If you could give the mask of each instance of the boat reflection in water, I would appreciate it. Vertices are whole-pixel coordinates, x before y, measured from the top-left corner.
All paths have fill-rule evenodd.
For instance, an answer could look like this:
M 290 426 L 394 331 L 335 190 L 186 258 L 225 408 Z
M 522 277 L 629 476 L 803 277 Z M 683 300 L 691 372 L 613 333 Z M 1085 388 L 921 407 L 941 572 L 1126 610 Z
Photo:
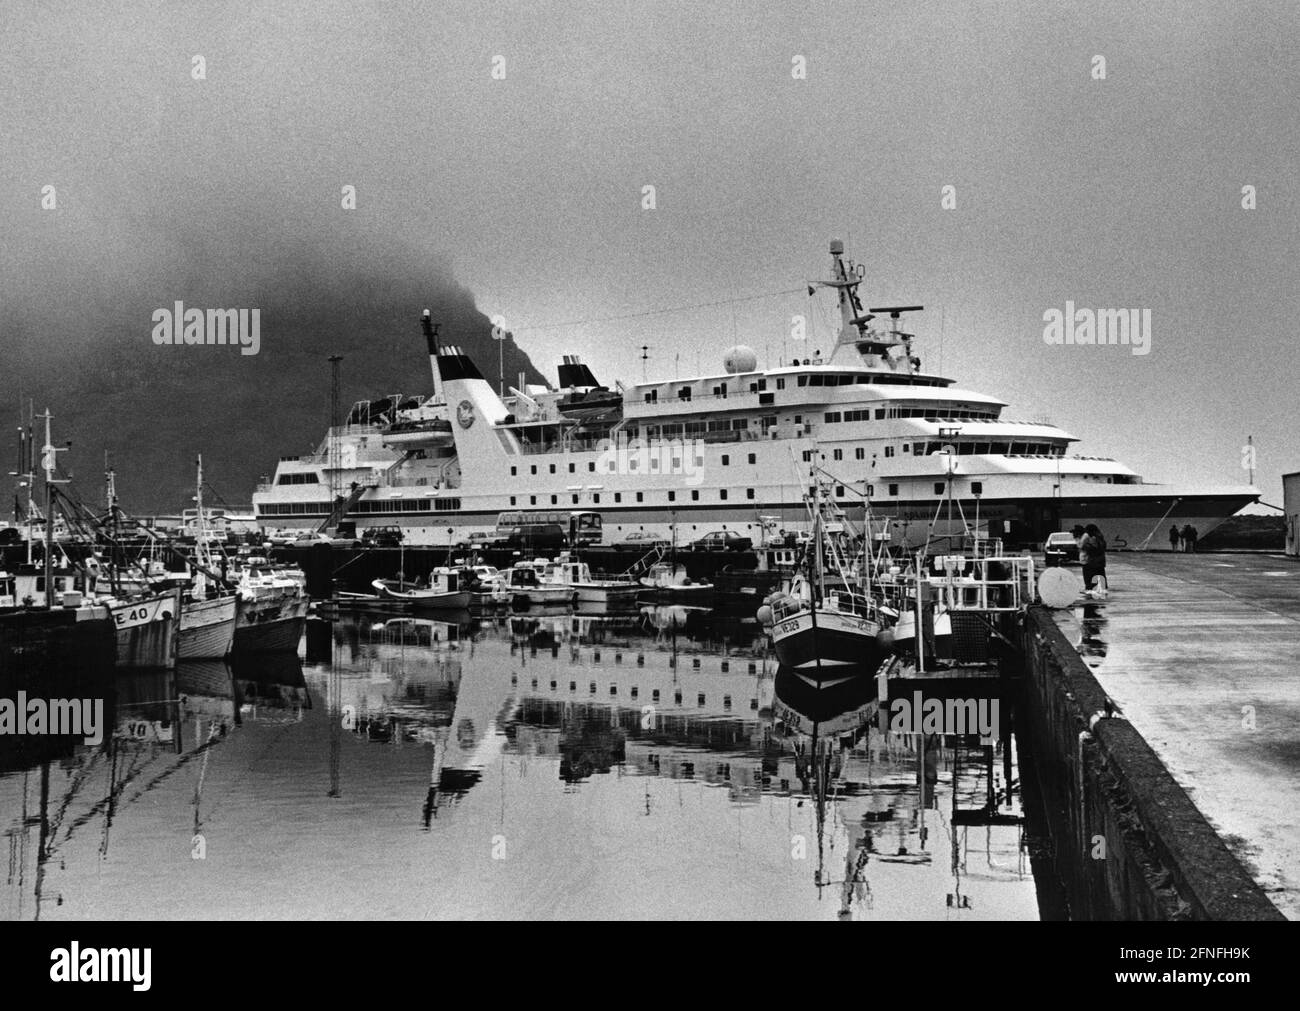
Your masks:
M 179 664 L 175 672 L 116 679 L 115 735 L 98 750 L 81 745 L 25 769 L 0 769 L 0 807 L 16 870 L 1 894 L 5 916 L 59 918 L 113 915 L 145 917 L 564 918 L 1032 918 L 1038 915 L 1033 879 L 1026 874 L 1017 824 L 958 824 L 977 788 L 964 782 L 955 744 L 932 742 L 920 759 L 913 740 L 880 731 L 872 678 L 818 686 L 776 668 L 766 636 L 752 619 L 727 620 L 676 604 L 611 614 L 526 612 L 455 622 L 373 612 L 309 623 L 306 664 L 291 656 Z

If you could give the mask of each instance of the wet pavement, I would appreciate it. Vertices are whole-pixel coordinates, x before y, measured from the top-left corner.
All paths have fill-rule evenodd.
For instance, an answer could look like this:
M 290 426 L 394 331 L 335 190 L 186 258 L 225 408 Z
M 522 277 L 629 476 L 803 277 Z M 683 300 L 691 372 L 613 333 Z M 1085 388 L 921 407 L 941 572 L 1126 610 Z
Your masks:
M 1006 797 L 1001 754 L 991 763 L 997 782 L 982 781 L 974 761 L 934 745 L 921 757 L 912 738 L 880 732 L 871 678 L 826 705 L 779 672 L 754 624 L 684 608 L 647 608 L 615 618 L 532 613 L 458 625 L 371 616 L 310 624 L 304 658 L 185 664 L 173 675 L 118 675 L 112 689 L 115 733 L 106 747 L 70 746 L 54 760 L 9 759 L 0 769 L 0 821 L 10 853 L 0 915 L 10 919 L 144 918 L 482 918 L 1034 919 L 1040 911 L 1022 824 L 981 824 L 977 812 L 987 796 Z M 999 801 L 999 816 L 1014 822 L 1019 803 Z
M 1109 563 L 1110 590 L 1107 601 L 1086 603 L 1056 613 L 1057 622 L 1113 700 L 1156 751 L 1171 773 L 1278 907 L 1292 919 L 1300 918 L 1300 564 L 1278 554 L 1112 554 Z

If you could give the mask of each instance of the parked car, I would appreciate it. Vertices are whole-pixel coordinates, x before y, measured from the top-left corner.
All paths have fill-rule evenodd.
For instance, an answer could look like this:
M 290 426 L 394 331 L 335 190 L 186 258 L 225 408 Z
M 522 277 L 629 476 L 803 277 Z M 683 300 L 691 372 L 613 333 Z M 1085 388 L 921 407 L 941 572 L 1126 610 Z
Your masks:
M 1079 546 L 1072 533 L 1067 531 L 1052 532 L 1044 543 L 1044 551 L 1045 565 L 1060 565 L 1079 562 Z
M 400 545 L 403 539 L 403 533 L 400 528 L 392 526 L 366 528 L 363 532 L 362 537 L 363 544 L 372 547 L 395 547 Z
M 726 530 L 712 532 L 697 540 L 692 545 L 693 550 L 702 551 L 731 551 L 740 552 L 752 550 L 752 540 L 733 531 Z
M 614 544 L 614 549 L 620 551 L 634 551 L 642 553 L 647 552 L 658 546 L 669 547 L 670 541 L 663 536 L 650 531 L 632 531 L 623 540 Z

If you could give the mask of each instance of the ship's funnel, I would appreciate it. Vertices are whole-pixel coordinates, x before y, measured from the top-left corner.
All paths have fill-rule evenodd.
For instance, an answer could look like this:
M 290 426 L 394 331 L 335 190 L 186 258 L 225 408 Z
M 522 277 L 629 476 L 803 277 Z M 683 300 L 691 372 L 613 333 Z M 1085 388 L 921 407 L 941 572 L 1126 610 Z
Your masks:
M 439 398 L 441 393 L 439 368 L 437 364 L 438 346 L 437 334 L 438 325 L 432 324 L 430 310 L 426 308 L 422 313 L 421 324 L 426 340 L 427 350 L 430 360 L 434 389 L 435 402 Z
M 587 390 L 597 388 L 599 384 L 588 366 L 580 362 L 578 355 L 564 355 L 561 363 L 558 367 L 558 385 L 559 389 Z

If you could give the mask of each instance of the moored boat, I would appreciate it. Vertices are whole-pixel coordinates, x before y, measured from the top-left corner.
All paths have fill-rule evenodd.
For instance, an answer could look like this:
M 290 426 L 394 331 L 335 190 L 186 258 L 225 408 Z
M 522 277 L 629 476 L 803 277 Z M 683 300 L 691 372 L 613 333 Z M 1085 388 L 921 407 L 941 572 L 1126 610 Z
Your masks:
M 437 568 L 431 572 L 428 584 L 400 579 L 375 579 L 371 584 L 379 595 L 388 599 L 409 602 L 414 609 L 467 609 L 471 602 L 471 591 L 462 585 L 460 571 L 446 568 Z
M 205 599 L 193 599 L 182 602 L 178 649 L 178 658 L 183 659 L 219 659 L 225 657 L 233 647 L 235 633 L 237 609 L 237 599 L 233 594 Z
M 575 592 L 572 586 L 543 582 L 537 567 L 531 563 L 518 563 L 507 572 L 507 585 L 512 594 L 512 605 L 526 607 L 541 605 L 569 605 L 574 601 Z
M 310 601 L 297 579 L 255 570 L 243 570 L 239 575 L 237 608 L 232 653 L 296 651 L 305 630 Z
M 569 587 L 573 590 L 575 603 L 596 606 L 611 607 L 633 604 L 642 588 L 639 582 L 629 578 L 600 578 L 593 576 L 586 562 L 566 558 L 562 558 L 547 568 L 541 578 L 544 584 Z

